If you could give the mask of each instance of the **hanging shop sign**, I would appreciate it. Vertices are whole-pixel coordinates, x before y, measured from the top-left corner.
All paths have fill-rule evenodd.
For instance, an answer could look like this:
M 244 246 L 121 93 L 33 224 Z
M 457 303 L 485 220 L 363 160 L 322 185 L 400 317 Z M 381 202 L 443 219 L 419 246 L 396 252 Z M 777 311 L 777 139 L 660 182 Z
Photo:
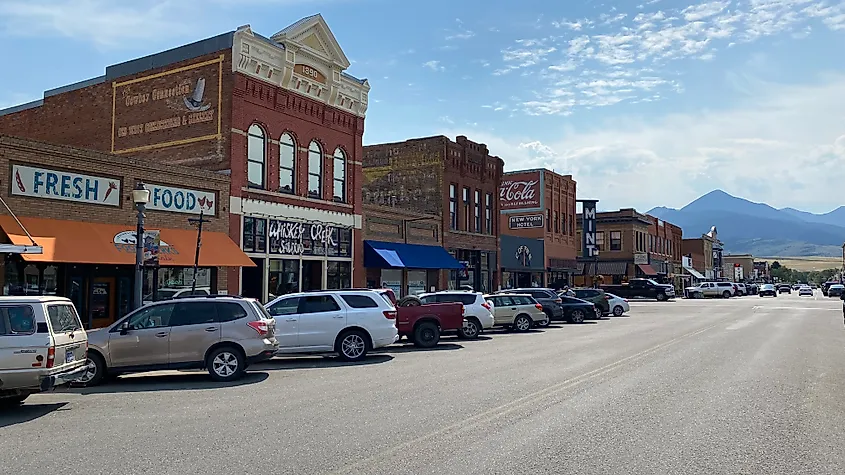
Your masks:
M 150 200 L 147 205 L 147 209 L 199 215 L 201 211 L 206 215 L 216 215 L 216 194 L 211 192 L 147 183 L 147 186 L 150 190 Z
M 11 195 L 26 196 L 109 206 L 120 206 L 121 186 L 121 181 L 117 179 L 22 165 L 12 165 L 12 172 Z
M 598 255 L 597 240 L 597 229 L 596 206 L 597 200 L 578 200 L 582 202 L 582 257 L 587 258 L 595 257 Z
M 270 254 L 342 257 L 351 257 L 351 248 L 352 228 L 332 226 L 324 223 L 310 223 L 276 220 L 270 220 L 268 231 Z
M 634 264 L 637 265 L 644 265 L 649 263 L 649 258 L 647 253 L 635 253 L 634 256 Z
M 538 214 L 534 215 L 524 215 L 508 216 L 508 225 L 509 229 L 522 229 L 543 228 L 544 225 L 543 220 L 543 214 Z
M 176 255 L 180 254 L 177 248 L 162 240 L 160 236 L 160 231 L 156 230 L 145 230 L 144 235 L 144 265 L 152 267 L 158 266 L 162 263 L 173 261 L 172 255 Z M 136 231 L 124 231 L 115 235 L 113 240 L 115 248 L 120 252 L 131 253 L 136 253 Z

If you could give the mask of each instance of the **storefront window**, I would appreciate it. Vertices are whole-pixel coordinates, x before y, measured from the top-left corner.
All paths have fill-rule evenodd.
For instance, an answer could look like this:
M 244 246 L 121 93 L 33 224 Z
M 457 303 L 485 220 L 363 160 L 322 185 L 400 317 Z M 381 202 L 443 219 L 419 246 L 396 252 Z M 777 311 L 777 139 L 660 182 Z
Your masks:
M 39 295 L 39 273 L 38 269 L 35 265 L 29 264 L 24 269 L 24 290 L 26 295 Z
M 426 282 L 427 272 L 423 270 L 413 270 L 408 272 L 408 294 L 413 295 L 425 292 L 426 290 Z
M 198 267 L 195 292 L 191 294 L 193 267 L 161 267 L 157 269 L 147 268 L 144 272 L 143 299 L 144 303 L 166 300 L 192 295 L 208 295 L 215 292 L 212 288 L 211 267 Z M 155 288 L 152 287 L 155 281 Z
M 269 261 L 269 270 L 268 293 L 271 300 L 278 296 L 299 291 L 299 261 L 286 259 L 284 260 L 275 259 Z
M 45 267 L 43 274 L 42 291 L 43 291 L 42 295 L 56 295 L 57 291 L 57 266 L 50 265 Z
M 3 295 L 10 296 L 23 295 L 22 279 L 18 269 L 19 264 L 16 258 L 11 259 L 7 259 L 5 263 L 4 282 Z
M 351 262 L 329 261 L 327 263 L 327 289 L 336 289 L 351 288 Z
M 243 232 L 243 250 L 246 252 L 266 252 L 267 230 L 267 219 L 250 217 L 244 217 Z
M 381 281 L 379 287 L 382 288 L 389 288 L 396 294 L 397 298 L 404 296 L 402 289 L 402 269 L 382 269 L 381 274 Z

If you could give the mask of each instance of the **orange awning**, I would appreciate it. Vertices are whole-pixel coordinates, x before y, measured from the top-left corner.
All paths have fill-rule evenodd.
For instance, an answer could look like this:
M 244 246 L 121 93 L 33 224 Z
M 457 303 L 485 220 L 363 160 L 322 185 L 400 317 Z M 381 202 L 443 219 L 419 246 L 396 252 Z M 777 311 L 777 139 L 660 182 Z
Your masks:
M 106 224 L 24 217 L 20 217 L 20 221 L 39 246 L 43 247 L 43 254 L 22 254 L 23 260 L 31 262 L 131 265 L 135 264 L 135 228 L 123 225 Z M 199 262 L 200 267 L 251 267 L 256 264 L 224 233 L 204 231 L 202 235 L 202 245 Z M 193 230 L 168 229 L 149 226 L 145 230 L 160 232 L 159 262 L 161 266 L 193 266 L 196 246 L 197 232 Z M 11 215 L 1 215 L 0 226 L 14 245 L 32 245 L 29 239 Z

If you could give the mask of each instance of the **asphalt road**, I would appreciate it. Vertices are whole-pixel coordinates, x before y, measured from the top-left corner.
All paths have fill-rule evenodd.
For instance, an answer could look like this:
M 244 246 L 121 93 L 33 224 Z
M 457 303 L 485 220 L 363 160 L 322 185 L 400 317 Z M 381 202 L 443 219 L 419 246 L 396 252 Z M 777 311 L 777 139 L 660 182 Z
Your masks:
M 44 467 L 89 474 L 181 474 L 261 473 L 284 474 L 732 474 L 845 474 L 845 328 L 839 299 L 801 298 L 794 294 L 773 298 L 746 297 L 728 300 L 686 300 L 633 303 L 631 315 L 582 325 L 563 325 L 527 334 L 496 332 L 477 342 L 444 339 L 438 350 L 420 351 L 401 345 L 375 355 L 364 364 L 351 366 L 323 357 L 279 359 L 255 368 L 244 382 L 220 388 L 203 374 L 167 373 L 122 378 L 112 385 L 32 396 L 18 411 L 0 415 L 0 464 L 3 473 L 39 473 Z

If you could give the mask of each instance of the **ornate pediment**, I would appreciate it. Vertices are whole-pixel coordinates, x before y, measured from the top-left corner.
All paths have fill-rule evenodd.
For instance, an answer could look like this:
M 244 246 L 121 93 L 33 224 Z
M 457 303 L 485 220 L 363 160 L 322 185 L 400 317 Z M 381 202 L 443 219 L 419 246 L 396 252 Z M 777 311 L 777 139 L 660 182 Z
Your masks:
M 351 64 L 320 13 L 311 16 L 304 18 L 273 35 L 270 39 L 284 45 L 287 49 L 302 49 L 344 70 Z

